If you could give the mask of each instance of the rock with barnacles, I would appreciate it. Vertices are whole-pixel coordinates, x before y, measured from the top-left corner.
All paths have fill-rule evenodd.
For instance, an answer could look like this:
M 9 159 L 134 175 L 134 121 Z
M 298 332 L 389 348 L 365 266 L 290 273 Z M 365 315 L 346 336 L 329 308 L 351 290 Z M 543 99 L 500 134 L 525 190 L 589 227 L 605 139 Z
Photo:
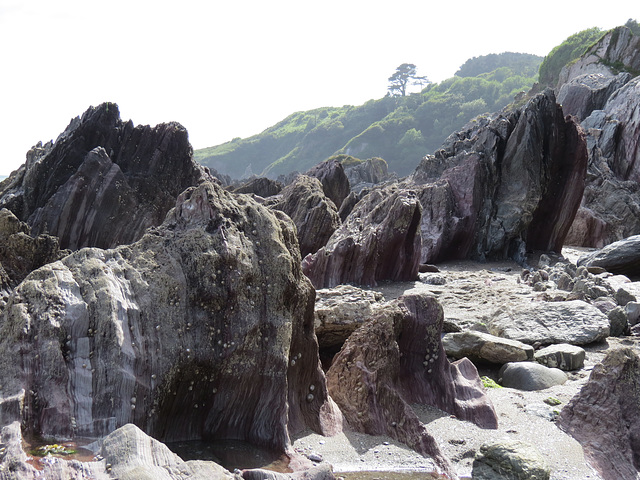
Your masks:
M 388 435 L 406 444 L 420 453 L 431 458 L 446 473 L 451 471 L 451 465 L 411 407 L 415 403 L 432 405 L 484 428 L 497 428 L 497 415 L 485 394 L 476 369 L 469 360 L 463 359 L 451 364 L 448 360 L 440 339 L 443 320 L 443 311 L 437 300 L 429 295 L 414 294 L 401 297 L 384 308 L 351 335 L 335 358 L 326 375 L 330 394 L 340 407 L 349 426 L 357 431 L 375 435 Z
M 139 242 L 109 250 L 88 247 L 34 271 L 14 290 L 0 319 L 0 404 L 23 391 L 24 398 L 14 418 L 3 418 L 4 422 L 19 420 L 26 432 L 55 437 L 101 437 L 130 422 L 158 440 L 238 438 L 283 452 L 288 448 L 290 434 L 306 428 L 325 433 L 335 432 L 341 426 L 339 413 L 328 396 L 314 332 L 314 289 L 301 272 L 295 229 L 289 217 L 259 205 L 248 196 L 230 194 L 214 183 L 206 182 L 183 192 L 161 226 L 149 230 Z

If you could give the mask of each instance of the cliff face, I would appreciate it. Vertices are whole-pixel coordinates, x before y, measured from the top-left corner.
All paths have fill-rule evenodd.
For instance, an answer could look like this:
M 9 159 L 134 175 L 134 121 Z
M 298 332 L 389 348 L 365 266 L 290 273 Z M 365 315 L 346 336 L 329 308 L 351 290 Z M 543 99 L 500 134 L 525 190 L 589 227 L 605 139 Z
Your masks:
M 577 61 L 563 69 L 557 89 L 565 114 L 577 115 L 586 134 L 589 155 L 588 172 L 584 196 L 575 221 L 567 237 L 568 244 L 592 247 L 600 247 L 626 237 L 640 233 L 640 163 L 640 80 L 636 76 L 640 70 L 640 37 L 636 36 L 626 27 L 619 27 L 609 32 Z
M 23 403 L 18 418 L 2 418 L 3 422 L 21 420 L 25 429 L 52 437 L 102 436 L 127 423 L 134 423 L 152 436 L 166 440 L 231 438 L 242 439 L 282 451 L 288 447 L 289 433 L 308 427 L 325 434 L 340 428 L 340 418 L 327 394 L 324 376 L 319 366 L 318 349 L 313 329 L 314 290 L 302 274 L 294 225 L 285 215 L 272 212 L 243 195 L 235 196 L 208 182 L 183 192 L 164 223 L 133 244 L 108 251 L 89 247 L 33 272 L 12 292 L 0 323 L 0 397 Z
M 178 193 L 210 176 L 193 161 L 187 131 L 177 123 L 162 124 L 155 127 L 143 126 L 134 127 L 133 123 L 120 121 L 117 104 L 106 103 L 96 107 L 91 107 L 80 117 L 75 118 L 53 144 L 38 145 L 28 152 L 26 163 L 5 182 L 0 190 L 0 206 L 9 209 L 21 220 L 27 223 L 34 235 L 48 233 L 58 237 L 62 248 L 76 249 L 87 246 L 109 248 L 139 240 L 147 227 L 161 224 L 167 212 L 174 204 Z

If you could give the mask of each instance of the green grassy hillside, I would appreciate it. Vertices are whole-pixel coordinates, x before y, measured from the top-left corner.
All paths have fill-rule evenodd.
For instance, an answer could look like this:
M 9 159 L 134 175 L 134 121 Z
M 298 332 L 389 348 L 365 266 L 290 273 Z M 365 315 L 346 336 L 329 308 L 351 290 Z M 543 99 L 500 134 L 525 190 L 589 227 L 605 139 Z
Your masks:
M 240 178 L 248 174 L 266 175 L 273 177 L 293 171 L 305 171 L 312 166 L 336 154 L 348 154 L 359 158 L 382 157 L 388 162 L 390 170 L 402 175 L 411 173 L 422 157 L 440 147 L 445 138 L 477 115 L 497 111 L 511 102 L 517 93 L 529 90 L 536 80 L 536 73 L 543 58 L 527 54 L 505 53 L 469 59 L 461 68 L 457 75 L 438 84 L 430 84 L 419 93 L 403 96 L 389 96 L 357 106 L 329 107 L 294 113 L 258 135 L 195 151 L 196 160 L 234 178 Z

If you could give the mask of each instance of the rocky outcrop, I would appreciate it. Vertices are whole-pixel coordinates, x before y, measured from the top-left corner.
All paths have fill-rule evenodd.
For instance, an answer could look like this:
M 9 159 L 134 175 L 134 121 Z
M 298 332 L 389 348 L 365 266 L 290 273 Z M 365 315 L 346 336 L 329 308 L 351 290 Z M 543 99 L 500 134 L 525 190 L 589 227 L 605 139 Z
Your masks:
M 298 175 L 294 181 L 283 189 L 280 195 L 271 198 L 264 204 L 272 208 L 284 212 L 291 218 L 296 226 L 300 250 L 303 257 L 316 252 L 323 247 L 340 224 L 340 220 L 334 203 L 326 196 L 319 180 L 305 175 Z
M 489 118 L 478 118 L 462 131 L 451 135 L 436 155 L 425 157 L 410 179 L 415 186 L 423 208 L 421 227 L 423 242 L 422 263 L 433 263 L 454 258 L 522 258 L 526 250 L 560 251 L 583 194 L 587 155 L 583 134 L 573 119 L 564 117 L 552 91 L 548 90 L 532 98 L 521 110 L 504 112 Z
M 411 407 L 412 403 L 432 405 L 485 428 L 497 428 L 497 418 L 493 408 L 484 394 L 477 371 L 471 362 L 465 359 L 452 364 L 448 361 L 440 340 L 443 317 L 442 309 L 434 297 L 427 295 L 409 295 L 398 299 L 351 335 L 327 372 L 328 388 L 333 399 L 338 403 L 349 425 L 356 430 L 371 434 L 386 434 L 406 444 L 420 453 L 433 458 L 446 473 L 452 472 L 449 462 L 441 453 L 437 444 Z
M 595 307 L 579 300 L 561 302 L 537 302 L 527 306 L 515 309 L 505 307 L 497 311 L 488 321 L 487 328 L 491 334 L 498 336 L 520 341 L 531 345 L 535 344 L 544 345 L 566 343 L 574 345 L 583 345 L 604 340 L 609 336 L 609 319 Z
M 78 249 L 85 246 L 108 248 L 132 242 L 140 238 L 148 227 L 160 224 L 180 193 L 186 188 L 192 186 L 209 177 L 205 170 L 194 162 L 186 130 L 177 123 L 162 124 L 155 127 L 143 126 L 134 127 L 133 123 L 120 121 L 117 104 L 106 103 L 89 109 L 80 117 L 75 118 L 53 144 L 38 145 L 28 152 L 26 163 L 6 181 L 0 194 L 0 206 L 9 209 L 22 221 L 26 222 L 34 235 L 48 233 L 58 237 L 62 248 Z
M 336 159 L 330 159 L 320 163 L 310 169 L 305 175 L 316 178 L 321 182 L 325 195 L 333 201 L 337 209 L 340 209 L 342 202 L 350 194 L 350 184 L 341 162 Z
M 595 110 L 601 110 L 605 105 L 610 96 L 630 80 L 632 76 L 626 72 L 616 75 L 606 75 L 602 73 L 589 73 L 577 76 L 565 83 L 559 88 L 558 96 L 558 101 L 562 106 L 563 113 L 566 115 L 573 115 L 580 121 L 584 120 Z
M 612 243 L 601 249 L 584 255 L 578 259 L 577 266 L 594 267 L 601 267 L 610 272 L 636 278 L 640 277 L 640 235 L 637 235 Z
M 334 232 L 325 246 L 312 255 L 307 255 L 303 260 L 303 270 L 306 276 L 310 278 L 315 288 L 327 288 L 346 283 L 352 283 L 358 285 L 375 285 L 382 280 L 417 280 L 420 260 L 421 239 L 419 231 L 421 208 L 414 191 L 394 186 L 373 190 L 359 202 L 343 224 Z
M 562 410 L 557 420 L 559 427 L 568 433 L 582 444 L 587 461 L 607 480 L 639 478 L 640 466 L 640 445 L 638 441 L 640 437 L 640 358 L 632 348 L 623 348 L 610 351 L 602 362 L 594 367 L 588 381 Z
M 621 66 L 628 71 L 640 71 L 640 37 L 634 35 L 628 27 L 622 26 L 610 31 L 584 53 L 580 59 L 565 66 L 560 72 L 557 90 L 574 79 L 587 74 L 599 74 L 609 77 L 613 77 Z
M 3 208 L 0 212 L 0 266 L 4 273 L 2 283 L 2 289 L 7 293 L 17 285 L 32 271 L 46 264 L 58 260 L 70 252 L 59 249 L 58 239 L 49 235 L 43 234 L 34 237 L 30 235 L 31 231 L 28 225 L 18 219 L 12 212 Z M 0 305 L 4 304 L 5 299 L 0 299 Z
M 287 216 L 264 208 L 245 195 L 233 195 L 208 181 L 182 193 L 162 224 L 131 245 L 109 250 L 85 248 L 33 272 L 13 291 L 0 321 L 0 400 L 23 396 L 19 418 L 2 420 L 21 420 L 25 431 L 53 437 L 103 436 L 130 422 L 159 440 L 234 438 L 284 452 L 289 443 L 289 433 L 308 428 L 329 434 L 340 429 L 340 416 L 327 393 L 313 328 L 314 289 L 302 274 L 294 226 Z

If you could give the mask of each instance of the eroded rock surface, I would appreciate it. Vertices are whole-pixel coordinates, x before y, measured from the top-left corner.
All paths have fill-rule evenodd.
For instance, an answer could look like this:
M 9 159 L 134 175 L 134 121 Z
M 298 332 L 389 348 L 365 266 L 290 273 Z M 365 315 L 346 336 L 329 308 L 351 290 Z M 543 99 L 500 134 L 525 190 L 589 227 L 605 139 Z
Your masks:
M 111 250 L 85 248 L 33 272 L 13 291 L 0 322 L 0 397 L 5 400 L 22 392 L 25 396 L 19 419 L 27 431 L 55 437 L 103 436 L 130 422 L 160 440 L 234 438 L 284 451 L 289 443 L 289 433 L 305 428 L 327 433 L 340 429 L 340 418 L 327 394 L 313 329 L 314 290 L 302 274 L 294 225 L 285 215 L 270 211 L 244 195 L 231 195 L 214 183 L 206 183 L 184 191 L 162 225 L 150 231 L 136 243 Z
M 286 213 L 293 221 L 296 226 L 300 249 L 303 257 L 308 254 L 314 253 L 324 246 L 334 232 L 340 225 L 340 221 L 335 204 L 331 199 L 327 197 L 319 180 L 316 178 L 305 175 L 298 175 L 292 183 L 286 186 L 278 196 L 270 198 L 265 204 L 270 207 Z
M 360 201 L 345 221 L 333 234 L 325 246 L 312 255 L 307 255 L 303 260 L 303 270 L 306 276 L 310 278 L 315 288 L 327 288 L 346 283 L 361 285 L 375 285 L 382 280 L 393 280 L 400 281 L 417 279 L 420 261 L 421 239 L 419 231 L 421 208 L 414 191 L 394 185 L 389 187 L 373 190 Z
M 485 428 L 497 428 L 497 419 L 494 409 L 485 396 L 476 369 L 470 361 L 464 359 L 452 364 L 448 361 L 440 340 L 443 317 L 442 309 L 434 297 L 427 295 L 409 295 L 400 298 L 352 334 L 334 360 L 327 374 L 328 388 L 333 399 L 337 402 L 350 426 L 356 430 L 371 434 L 386 434 L 406 444 L 420 453 L 433 458 L 445 472 L 452 473 L 449 461 L 443 457 L 437 444 L 411 407 L 412 403 L 432 405 Z
M 632 348 L 620 348 L 610 351 L 602 362 L 595 366 L 586 384 L 561 412 L 557 420 L 558 425 L 582 444 L 588 460 L 606 480 L 623 479 L 635 479 L 639 477 L 640 463 L 640 422 L 640 358 Z
M 350 184 L 341 162 L 336 159 L 330 159 L 316 165 L 306 172 L 306 175 L 316 178 L 321 182 L 325 195 L 333 201 L 337 209 L 339 209 L 343 201 L 350 193 Z
M 443 345 L 447 355 L 458 359 L 466 357 L 476 362 L 487 362 L 497 364 L 504 364 L 508 362 L 531 361 L 534 356 L 534 350 L 532 346 L 518 341 L 494 336 L 486 333 L 475 331 L 465 331 L 445 334 L 442 339 Z
M 612 243 L 598 250 L 583 256 L 578 259 L 578 265 L 588 267 L 601 267 L 610 272 L 636 278 L 640 276 L 640 235 L 637 235 Z
M 603 340 L 609 336 L 610 330 L 608 318 L 595 307 L 580 300 L 561 302 L 541 302 L 512 309 L 507 307 L 496 312 L 487 324 L 490 334 L 520 341 L 531 345 L 535 344 L 544 345 L 563 343 L 575 345 L 583 345 Z
M 525 250 L 560 251 L 582 198 L 587 164 L 587 153 L 583 133 L 573 119 L 564 117 L 552 91 L 547 90 L 532 98 L 521 110 L 504 112 L 489 118 L 481 118 L 449 137 L 441 149 L 433 156 L 426 156 L 411 177 L 411 182 L 423 188 L 415 187 L 423 209 L 421 228 L 423 240 L 422 263 L 435 263 L 449 259 L 521 258 Z
M 176 197 L 185 189 L 209 177 L 205 170 L 194 162 L 186 129 L 177 123 L 161 124 L 155 127 L 134 125 L 120 120 L 117 104 L 106 103 L 96 107 L 91 107 L 80 117 L 75 118 L 53 144 L 38 145 L 28 152 L 26 163 L 3 184 L 0 193 L 0 207 L 5 207 L 30 226 L 33 235 L 47 233 L 59 237 L 61 248 L 77 249 L 86 246 L 108 248 L 132 242 L 140 238 L 148 227 L 162 223 L 167 212 L 175 203 Z

